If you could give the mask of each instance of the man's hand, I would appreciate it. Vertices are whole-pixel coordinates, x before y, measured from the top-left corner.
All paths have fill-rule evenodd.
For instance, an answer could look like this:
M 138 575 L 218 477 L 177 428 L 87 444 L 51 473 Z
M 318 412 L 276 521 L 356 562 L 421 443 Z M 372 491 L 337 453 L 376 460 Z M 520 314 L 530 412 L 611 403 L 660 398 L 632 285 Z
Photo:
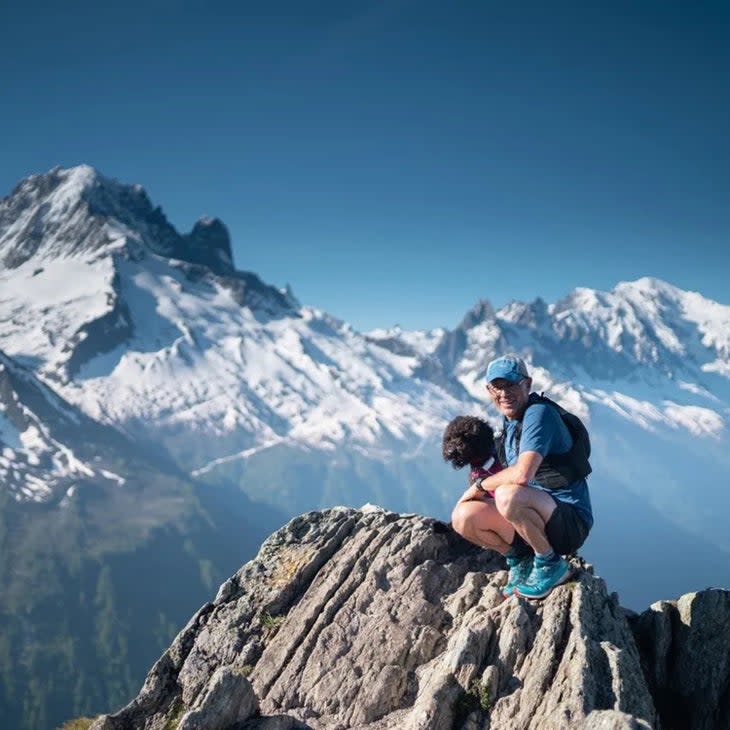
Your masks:
M 528 451 L 520 454 L 516 463 L 491 476 L 488 477 L 482 481 L 482 486 L 484 490 L 494 491 L 500 486 L 504 484 L 517 484 L 525 486 L 533 479 L 543 459 L 543 458 L 538 452 Z
M 465 502 L 472 501 L 483 501 L 490 497 L 484 491 L 477 489 L 474 483 L 469 486 L 457 503 L 458 504 Z

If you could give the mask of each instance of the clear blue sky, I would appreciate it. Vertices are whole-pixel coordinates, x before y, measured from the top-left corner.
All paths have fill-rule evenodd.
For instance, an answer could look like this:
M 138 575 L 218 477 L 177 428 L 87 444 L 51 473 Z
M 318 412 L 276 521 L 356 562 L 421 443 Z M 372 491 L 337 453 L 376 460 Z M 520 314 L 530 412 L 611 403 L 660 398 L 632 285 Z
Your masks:
M 289 282 L 299 299 L 349 321 L 360 330 L 399 323 L 407 328 L 455 325 L 480 297 L 499 305 L 511 299 L 557 299 L 578 285 L 608 290 L 619 281 L 652 275 L 730 304 L 730 5 L 726 2 L 523 2 L 392 0 L 381 2 L 208 2 L 42 3 L 31 0 L 0 8 L 0 197 L 26 175 L 84 162 L 119 180 L 142 184 L 176 227 L 186 232 L 200 215 L 220 216 L 232 233 L 236 265 L 280 287 Z

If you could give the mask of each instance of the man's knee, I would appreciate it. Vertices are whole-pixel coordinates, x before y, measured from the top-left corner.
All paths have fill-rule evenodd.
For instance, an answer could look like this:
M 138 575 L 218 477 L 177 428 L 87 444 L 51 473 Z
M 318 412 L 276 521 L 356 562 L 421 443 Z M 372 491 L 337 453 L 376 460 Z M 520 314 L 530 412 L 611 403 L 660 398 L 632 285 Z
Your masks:
M 496 509 L 503 517 L 509 521 L 516 516 L 522 504 L 520 492 L 523 488 L 519 485 L 513 484 L 506 484 L 497 488 L 494 495 Z
M 466 509 L 466 505 L 463 503 L 459 503 L 453 509 L 451 517 L 451 524 L 453 529 L 460 535 L 464 536 L 468 526 L 469 520 L 469 514 L 470 510 Z
M 556 502 L 552 497 L 543 491 L 532 487 L 515 484 L 499 486 L 495 493 L 495 504 L 500 514 L 509 522 L 518 521 L 524 518 L 526 512 L 538 513 L 543 521 L 547 522 L 556 507 Z
M 451 514 L 451 526 L 461 535 L 464 528 L 464 511 L 461 507 L 461 504 L 457 504 L 454 508 Z

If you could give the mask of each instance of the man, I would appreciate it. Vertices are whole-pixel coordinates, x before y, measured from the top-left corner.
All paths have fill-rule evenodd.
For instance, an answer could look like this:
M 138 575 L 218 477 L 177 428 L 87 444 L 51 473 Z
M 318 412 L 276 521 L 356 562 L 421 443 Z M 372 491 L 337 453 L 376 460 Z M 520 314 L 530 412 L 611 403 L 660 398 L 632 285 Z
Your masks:
M 586 477 L 590 472 L 588 439 L 576 431 L 572 434 L 562 417 L 560 407 L 530 391 L 532 382 L 525 364 L 517 355 L 505 355 L 490 362 L 487 369 L 487 389 L 496 407 L 504 417 L 500 457 L 506 468 L 492 476 L 474 481 L 455 506 L 452 516 L 452 525 L 457 532 L 472 542 L 506 555 L 510 576 L 503 592 L 506 597 L 515 593 L 528 598 L 543 598 L 555 587 L 568 580 L 571 574 L 569 563 L 562 556 L 574 553 L 584 542 L 593 524 L 592 512 Z M 489 498 L 485 492 L 494 492 L 494 499 Z

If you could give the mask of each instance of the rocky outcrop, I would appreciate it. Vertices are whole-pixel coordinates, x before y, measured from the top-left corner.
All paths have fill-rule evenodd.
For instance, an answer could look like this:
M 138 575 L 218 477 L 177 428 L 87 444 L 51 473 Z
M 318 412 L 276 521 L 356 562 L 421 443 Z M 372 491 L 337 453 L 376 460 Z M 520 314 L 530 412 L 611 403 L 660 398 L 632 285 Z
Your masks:
M 77 377 L 85 364 L 101 354 L 111 352 L 133 336 L 134 332 L 131 315 L 127 304 L 119 291 L 119 276 L 115 273 L 106 296 L 108 309 L 97 318 L 85 321 L 68 342 L 63 345 L 62 351 L 69 354 L 65 364 L 66 376 L 69 380 Z
M 190 234 L 182 237 L 187 246 L 187 254 L 184 258 L 188 261 L 209 267 L 213 271 L 225 274 L 233 271 L 233 257 L 229 232 L 223 222 L 216 218 L 203 217 L 196 222 Z
M 632 621 L 645 673 L 665 730 L 692 728 L 696 730 L 730 729 L 730 594 L 727 590 L 709 589 L 701 592 L 684 595 L 676 601 L 659 601 Z
M 97 719 L 93 730 L 160 730 L 173 727 L 217 729 L 306 727 L 323 730 L 409 728 L 635 728 L 656 726 L 655 706 L 642 673 L 638 651 L 623 611 L 601 581 L 586 570 L 538 604 L 500 596 L 506 574 L 501 556 L 469 545 L 440 521 L 372 509 L 356 510 L 339 508 L 298 517 L 265 541 L 257 557 L 221 586 L 215 601 L 202 607 L 152 669 L 138 697 L 117 714 Z

